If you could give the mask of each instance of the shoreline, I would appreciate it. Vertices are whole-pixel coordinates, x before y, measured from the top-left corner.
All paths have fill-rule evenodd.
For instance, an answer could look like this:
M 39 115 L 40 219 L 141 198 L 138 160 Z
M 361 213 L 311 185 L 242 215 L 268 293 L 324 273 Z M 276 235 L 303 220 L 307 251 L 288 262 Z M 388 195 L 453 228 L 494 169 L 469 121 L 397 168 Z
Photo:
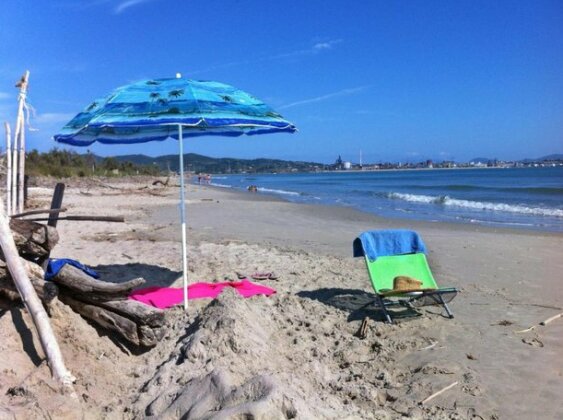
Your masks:
M 390 224 L 411 224 L 423 227 L 433 226 L 442 224 L 455 229 L 474 231 L 504 231 L 511 233 L 543 234 L 548 235 L 563 236 L 563 232 L 550 230 L 544 230 L 531 227 L 497 226 L 478 223 L 445 221 L 441 220 L 432 221 L 396 216 L 398 217 L 383 216 L 353 207 L 343 205 L 318 203 L 309 203 L 294 201 L 284 198 L 282 194 L 268 193 L 251 193 L 243 190 L 230 187 L 222 187 L 214 185 L 205 185 L 189 184 L 195 186 L 213 189 L 218 191 L 235 194 L 240 194 L 241 199 L 251 200 L 253 197 L 259 200 L 283 202 L 303 206 L 309 206 L 313 208 L 320 207 L 339 209 L 343 209 L 360 214 L 373 217 L 375 221 Z
M 476 171 L 469 173 L 462 169 L 444 174 L 427 172 L 421 177 L 403 170 L 394 173 L 354 172 L 347 175 L 345 171 L 337 173 L 263 175 L 240 175 L 219 177 L 213 181 L 217 186 L 244 191 L 249 183 L 258 185 L 258 193 L 275 195 L 288 201 L 312 204 L 352 206 L 360 210 L 385 217 L 435 222 L 440 221 L 500 228 L 563 233 L 563 212 L 559 198 L 561 191 L 557 184 L 563 175 L 560 168 L 543 168 L 539 171 L 532 172 L 521 169 L 510 169 L 506 171 L 489 167 L 498 171 Z M 489 176 L 492 172 L 497 175 L 493 178 Z

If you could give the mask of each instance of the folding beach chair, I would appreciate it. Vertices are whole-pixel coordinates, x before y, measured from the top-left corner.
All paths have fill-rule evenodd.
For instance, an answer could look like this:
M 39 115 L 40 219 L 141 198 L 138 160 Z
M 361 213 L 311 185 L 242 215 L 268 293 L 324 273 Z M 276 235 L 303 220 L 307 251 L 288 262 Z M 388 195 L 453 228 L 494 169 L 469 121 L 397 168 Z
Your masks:
M 454 317 L 447 303 L 454 299 L 458 291 L 454 288 L 439 288 L 434 279 L 425 255 L 426 249 L 424 244 L 416 232 L 403 230 L 366 231 L 353 241 L 354 256 L 364 256 L 367 270 L 375 292 L 375 299 L 367 305 L 375 304 L 381 310 L 387 322 L 393 323 L 387 308 L 400 305 L 416 311 L 416 307 L 431 305 L 442 305 L 450 319 Z M 419 290 L 407 291 L 393 290 L 394 279 L 399 276 L 407 276 L 423 282 Z

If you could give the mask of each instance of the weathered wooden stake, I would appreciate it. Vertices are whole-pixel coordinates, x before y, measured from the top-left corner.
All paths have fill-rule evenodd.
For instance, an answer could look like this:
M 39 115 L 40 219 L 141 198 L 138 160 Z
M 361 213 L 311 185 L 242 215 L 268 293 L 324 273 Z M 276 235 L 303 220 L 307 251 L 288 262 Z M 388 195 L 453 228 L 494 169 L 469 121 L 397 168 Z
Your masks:
M 51 209 L 61 208 L 63 200 L 65 188 L 65 183 L 57 183 L 55 187 L 51 203 Z M 49 215 L 48 226 L 56 227 L 59 217 L 59 213 L 53 213 Z
M 20 87 L 20 93 L 18 99 L 18 110 L 16 126 L 16 137 L 19 137 L 18 146 L 19 159 L 18 160 L 18 194 L 17 210 L 19 213 L 23 212 L 24 206 L 24 187 L 25 165 L 25 126 L 24 107 L 26 99 L 29 75 L 29 71 L 27 70 L 15 87 Z
M 24 117 L 22 112 L 20 124 L 21 126 L 19 135 L 18 150 L 18 165 L 17 188 L 18 186 L 17 194 L 18 198 L 17 205 L 17 212 L 23 212 L 24 208 L 24 184 L 25 162 L 25 138 Z
M 18 146 L 17 125 L 16 128 L 16 133 L 14 133 L 12 144 L 12 156 L 11 187 L 11 191 L 10 210 L 9 214 L 13 214 L 17 212 L 17 186 L 18 150 Z
M 11 162 L 12 158 L 11 153 L 11 129 L 9 123 L 5 121 L 6 143 L 6 211 L 7 215 L 11 215 L 11 197 L 12 167 Z
M 73 389 L 72 384 L 75 380 L 70 371 L 66 369 L 62 354 L 50 324 L 48 316 L 36 293 L 18 254 L 9 225 L 8 219 L 5 214 L 3 206 L 3 201 L 0 197 L 0 247 L 4 255 L 6 263 L 23 302 L 31 315 L 49 364 L 52 373 L 55 379 L 61 383 L 66 390 L 71 392 L 71 395 L 75 395 Z
M 25 208 L 27 205 L 28 196 L 28 192 L 29 176 L 24 174 L 23 196 L 23 207 Z

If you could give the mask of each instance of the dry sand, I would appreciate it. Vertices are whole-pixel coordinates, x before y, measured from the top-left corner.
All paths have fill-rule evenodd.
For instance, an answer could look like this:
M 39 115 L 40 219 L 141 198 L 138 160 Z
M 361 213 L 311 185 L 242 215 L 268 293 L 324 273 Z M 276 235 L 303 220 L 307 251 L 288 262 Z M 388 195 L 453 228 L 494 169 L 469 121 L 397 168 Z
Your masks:
M 156 348 L 143 352 L 124 347 L 60 303 L 51 320 L 67 363 L 77 379 L 78 402 L 59 395 L 52 380 L 29 316 L 21 307 L 0 306 L 0 418 L 300 418 L 484 418 L 563 419 L 563 318 L 523 334 L 515 333 L 563 311 L 563 235 L 446 224 L 383 219 L 348 209 L 291 204 L 269 197 L 189 185 L 188 200 L 190 281 L 217 281 L 235 277 L 235 272 L 275 271 L 280 279 L 262 282 L 278 291 L 275 296 L 244 299 L 227 290 L 218 299 L 193 301 L 186 315 L 180 307 L 167 311 L 169 333 Z M 100 271 L 104 280 L 120 282 L 142 275 L 149 285 L 180 286 L 181 265 L 177 205 L 178 187 L 139 188 L 149 183 L 136 180 L 137 184 L 111 183 L 112 189 L 94 181 L 69 181 L 64 203 L 72 214 L 124 215 L 128 223 L 59 222 L 60 242 L 52 256 L 76 258 Z M 417 318 L 403 318 L 393 325 L 384 324 L 377 310 L 359 308 L 370 300 L 371 288 L 362 259 L 351 258 L 352 240 L 363 230 L 394 227 L 419 230 L 430 249 L 429 261 L 439 285 L 457 287 L 462 291 L 450 305 L 456 317 L 447 320 L 438 307 L 426 307 Z M 48 206 L 54 182 L 44 181 L 44 185 L 30 192 L 36 205 Z M 422 407 L 418 402 L 456 381 L 456 385 Z M 355 335 L 365 316 L 370 317 L 365 340 Z

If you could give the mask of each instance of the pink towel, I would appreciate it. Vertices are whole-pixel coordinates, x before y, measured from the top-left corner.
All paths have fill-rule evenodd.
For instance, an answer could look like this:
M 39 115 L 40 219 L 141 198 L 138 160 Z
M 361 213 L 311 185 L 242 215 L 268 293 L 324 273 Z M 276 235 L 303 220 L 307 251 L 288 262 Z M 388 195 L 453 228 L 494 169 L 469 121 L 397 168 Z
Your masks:
M 269 296 L 277 292 L 274 289 L 250 282 L 246 278 L 241 281 L 237 281 L 217 283 L 204 283 L 206 282 L 195 283 L 188 286 L 188 299 L 215 298 L 220 294 L 225 287 L 233 287 L 244 297 L 250 297 L 259 294 Z M 129 298 L 161 309 L 167 308 L 183 302 L 183 288 L 173 288 L 150 287 L 137 290 L 129 294 Z

